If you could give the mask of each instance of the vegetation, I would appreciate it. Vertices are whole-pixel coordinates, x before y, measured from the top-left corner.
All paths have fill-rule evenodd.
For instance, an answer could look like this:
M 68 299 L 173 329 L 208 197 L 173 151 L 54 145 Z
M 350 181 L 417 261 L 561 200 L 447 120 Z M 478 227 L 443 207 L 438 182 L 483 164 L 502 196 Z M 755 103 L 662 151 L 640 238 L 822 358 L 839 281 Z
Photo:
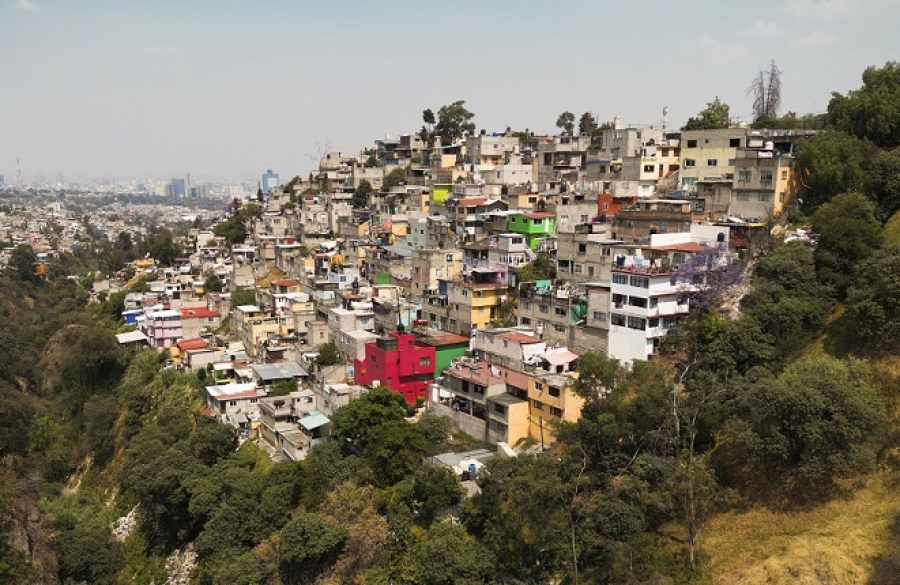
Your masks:
M 837 130 L 871 142 L 881 148 L 892 148 L 900 145 L 900 63 L 891 61 L 880 68 L 868 66 L 862 75 L 863 85 L 860 89 L 851 91 L 845 96 L 835 92 L 829 102 L 827 118 L 830 125 Z
M 467 134 L 471 135 L 475 132 L 474 113 L 465 108 L 465 101 L 459 100 L 441 107 L 438 111 L 436 120 L 432 110 L 428 109 L 423 111 L 423 125 L 419 133 L 421 139 L 428 145 L 432 145 L 438 136 L 441 140 L 441 145 L 453 145 Z
M 202 383 L 196 375 L 163 368 L 155 350 L 125 354 L 116 341 L 122 293 L 89 305 L 84 283 L 60 277 L 99 266 L 98 253 L 137 258 L 156 248 L 165 260 L 177 238 L 160 230 L 140 242 L 123 235 L 80 256 L 71 253 L 53 261 L 47 278 L 36 278 L 31 248 L 14 249 L 0 287 L 0 582 L 157 583 L 165 581 L 165 558 L 190 543 L 199 557 L 192 579 L 195 583 L 685 583 L 826 580 L 837 582 L 891 582 L 900 563 L 896 486 L 900 448 L 900 369 L 895 350 L 900 334 L 900 255 L 895 218 L 883 229 L 882 220 L 897 214 L 896 157 L 883 147 L 890 141 L 855 122 L 803 142 L 804 185 L 816 242 L 773 244 L 743 270 L 710 270 L 717 258 L 704 254 L 681 269 L 701 286 L 692 294 L 690 319 L 667 337 L 658 357 L 626 367 L 598 352 L 583 353 L 572 389 L 585 400 L 580 419 L 554 427 L 555 443 L 542 454 L 493 459 L 476 474 L 480 493 L 466 499 L 454 472 L 423 462 L 436 453 L 475 446 L 451 431 L 449 420 L 427 414 L 416 421 L 402 396 L 378 387 L 337 411 L 332 418 L 333 441 L 312 446 L 305 461 L 274 463 L 250 441 L 239 447 L 235 429 L 203 414 Z M 878 89 L 894 65 L 864 76 L 865 87 L 834 108 L 852 122 L 862 105 L 893 99 Z M 517 273 L 521 282 L 552 277 L 553 260 L 542 253 Z M 134 509 L 139 524 L 123 542 L 112 537 L 110 525 Z M 734 312 L 721 304 L 736 282 L 747 291 Z M 341 363 L 334 343 L 319 346 L 319 365 Z M 253 291 L 236 288 L 232 304 L 253 304 Z M 289 381 L 273 389 L 278 395 L 296 386 Z
M 695 117 L 689 118 L 682 130 L 705 130 L 723 128 L 728 128 L 731 122 L 729 106 L 716 97 L 713 101 L 707 103 L 707 107 L 703 110 Z

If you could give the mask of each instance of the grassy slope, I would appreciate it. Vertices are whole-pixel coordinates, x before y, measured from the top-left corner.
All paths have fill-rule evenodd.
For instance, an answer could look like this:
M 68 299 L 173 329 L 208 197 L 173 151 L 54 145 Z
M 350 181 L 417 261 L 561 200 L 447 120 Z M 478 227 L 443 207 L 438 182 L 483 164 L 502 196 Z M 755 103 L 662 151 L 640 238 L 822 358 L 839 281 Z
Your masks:
M 746 511 L 721 514 L 710 521 L 701 537 L 701 546 L 711 559 L 711 570 L 716 584 L 751 583 L 841 584 L 846 583 L 885 583 L 885 573 L 873 574 L 878 558 L 896 555 L 898 542 L 889 529 L 900 513 L 900 472 L 883 471 L 869 478 L 847 496 L 806 511 L 792 512 L 777 512 L 758 507 Z M 889 426 L 896 431 L 900 425 L 900 357 L 889 357 L 872 361 L 875 382 L 886 399 Z M 829 331 L 809 345 L 802 354 L 807 357 L 829 353 L 844 358 L 844 351 L 838 350 L 829 341 L 829 333 L 836 337 L 833 326 L 843 313 L 842 307 L 837 307 L 832 316 Z M 881 453 L 881 465 L 897 467 L 899 457 L 896 447 Z M 891 582 L 900 583 L 900 574 L 896 574 Z
M 786 513 L 775 512 L 759 508 L 744 512 L 730 512 L 714 518 L 707 526 L 701 545 L 711 558 L 711 570 L 716 584 L 757 583 L 793 583 L 797 584 L 844 583 L 865 583 L 869 580 L 875 559 L 888 552 L 890 545 L 890 525 L 900 509 L 900 492 L 897 488 L 898 474 L 886 472 L 875 476 L 845 499 L 835 500 L 807 511 Z

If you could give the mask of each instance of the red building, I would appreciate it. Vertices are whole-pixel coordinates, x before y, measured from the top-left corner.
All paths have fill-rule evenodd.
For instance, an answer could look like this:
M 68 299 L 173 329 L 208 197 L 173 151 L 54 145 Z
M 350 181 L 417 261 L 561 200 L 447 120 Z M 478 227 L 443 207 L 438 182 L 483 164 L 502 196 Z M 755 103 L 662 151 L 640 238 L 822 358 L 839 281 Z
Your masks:
M 436 354 L 435 347 L 417 343 L 413 334 L 409 333 L 392 332 L 387 336 L 381 337 L 365 345 L 365 360 L 355 360 L 355 370 L 354 375 L 356 383 L 371 386 L 381 385 L 403 395 L 409 404 L 415 404 L 418 398 L 425 398 L 428 386 L 434 379 Z

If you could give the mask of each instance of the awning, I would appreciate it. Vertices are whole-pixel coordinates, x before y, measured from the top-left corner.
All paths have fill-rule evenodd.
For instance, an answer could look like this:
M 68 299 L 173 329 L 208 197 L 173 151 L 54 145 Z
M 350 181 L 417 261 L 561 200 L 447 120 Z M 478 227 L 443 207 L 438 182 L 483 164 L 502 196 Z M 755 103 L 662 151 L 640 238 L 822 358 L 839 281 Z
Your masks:
M 566 364 L 571 362 L 578 358 L 578 356 L 570 351 L 566 350 L 564 351 L 545 354 L 545 358 L 551 365 L 556 366 Z
M 306 429 L 310 431 L 330 423 L 330 419 L 326 416 L 320 413 L 318 413 L 299 420 L 298 423 Z

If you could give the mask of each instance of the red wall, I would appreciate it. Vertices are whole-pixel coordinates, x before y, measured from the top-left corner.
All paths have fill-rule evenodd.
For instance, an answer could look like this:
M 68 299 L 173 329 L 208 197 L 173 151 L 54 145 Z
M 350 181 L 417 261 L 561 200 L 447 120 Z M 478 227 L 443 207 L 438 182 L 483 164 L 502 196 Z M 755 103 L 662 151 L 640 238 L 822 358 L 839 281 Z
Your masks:
M 366 343 L 365 360 L 355 360 L 355 381 L 360 384 L 371 386 L 374 381 L 403 395 L 409 404 L 415 404 L 418 398 L 425 398 L 428 385 L 432 382 L 434 377 L 436 353 L 434 346 L 416 345 L 414 334 L 404 333 L 391 333 L 398 341 L 398 351 L 386 351 L 379 348 L 375 342 Z M 427 360 L 427 364 L 422 363 L 423 358 Z

